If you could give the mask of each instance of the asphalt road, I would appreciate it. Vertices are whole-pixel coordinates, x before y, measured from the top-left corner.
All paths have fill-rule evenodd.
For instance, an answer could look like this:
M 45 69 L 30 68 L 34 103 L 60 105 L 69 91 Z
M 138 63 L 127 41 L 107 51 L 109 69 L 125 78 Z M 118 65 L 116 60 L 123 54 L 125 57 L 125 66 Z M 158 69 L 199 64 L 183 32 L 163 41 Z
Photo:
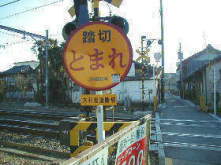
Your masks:
M 165 153 L 166 165 L 221 165 L 221 121 L 211 116 L 210 114 L 199 111 L 195 105 L 185 100 L 183 100 L 178 97 L 167 94 L 166 97 L 166 104 L 161 107 L 159 115 L 160 119 L 160 128 L 162 136 L 164 153 Z

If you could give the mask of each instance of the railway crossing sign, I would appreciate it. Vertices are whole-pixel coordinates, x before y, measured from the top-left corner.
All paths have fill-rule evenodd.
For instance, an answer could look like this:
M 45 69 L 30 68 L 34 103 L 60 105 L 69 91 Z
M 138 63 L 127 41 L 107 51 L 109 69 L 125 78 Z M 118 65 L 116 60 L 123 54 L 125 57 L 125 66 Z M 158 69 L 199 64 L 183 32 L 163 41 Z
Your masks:
M 132 62 L 132 49 L 131 44 L 129 40 L 122 30 L 116 26 L 108 23 L 100 22 L 93 22 L 82 26 L 74 31 L 69 39 L 66 44 L 63 57 L 64 63 L 66 70 L 70 77 L 75 83 L 84 88 L 97 91 L 109 89 L 115 86 L 120 83 L 124 79 L 128 72 L 131 66 Z
M 150 63 L 150 57 L 149 56 L 141 55 L 136 59 L 136 62 L 143 61 L 141 60 L 148 62 L 146 63 Z
M 140 55 L 136 60 L 136 62 L 144 61 L 148 63 L 150 63 L 150 57 L 145 54 L 148 54 L 150 50 L 148 49 L 144 50 L 146 51 L 141 51 L 138 49 L 135 51 Z

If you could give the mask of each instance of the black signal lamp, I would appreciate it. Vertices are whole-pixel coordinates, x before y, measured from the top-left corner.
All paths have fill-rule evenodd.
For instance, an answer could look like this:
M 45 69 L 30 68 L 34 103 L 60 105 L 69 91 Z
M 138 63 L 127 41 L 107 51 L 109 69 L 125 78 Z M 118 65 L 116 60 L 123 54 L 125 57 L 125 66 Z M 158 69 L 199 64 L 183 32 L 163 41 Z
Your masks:
M 109 22 L 110 23 L 115 25 L 121 28 L 124 32 L 126 35 L 129 31 L 129 26 L 128 22 L 125 18 L 118 16 L 115 16 L 111 17 L 111 18 Z

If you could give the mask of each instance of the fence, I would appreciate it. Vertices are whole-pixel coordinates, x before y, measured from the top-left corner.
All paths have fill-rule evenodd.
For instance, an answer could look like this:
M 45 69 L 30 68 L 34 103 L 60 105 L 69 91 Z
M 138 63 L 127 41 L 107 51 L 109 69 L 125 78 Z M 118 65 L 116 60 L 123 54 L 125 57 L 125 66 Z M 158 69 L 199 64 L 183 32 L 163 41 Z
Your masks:
M 131 122 L 131 124 L 109 137 L 103 142 L 95 145 L 75 156 L 64 162 L 60 163 L 62 165 L 89 165 L 93 164 L 100 165 L 110 165 L 114 164 L 119 165 L 130 164 L 145 165 L 149 165 L 149 159 L 148 152 L 149 148 L 150 126 L 151 122 L 150 121 L 151 117 L 152 116 L 148 115 L 137 121 Z

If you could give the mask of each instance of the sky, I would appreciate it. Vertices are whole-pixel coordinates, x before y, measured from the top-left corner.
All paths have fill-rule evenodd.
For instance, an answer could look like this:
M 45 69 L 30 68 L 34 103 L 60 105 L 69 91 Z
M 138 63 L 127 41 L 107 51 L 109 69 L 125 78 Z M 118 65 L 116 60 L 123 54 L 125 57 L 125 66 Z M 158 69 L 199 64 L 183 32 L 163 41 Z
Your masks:
M 176 71 L 177 53 L 179 46 L 181 42 L 184 55 L 184 59 L 200 51 L 205 48 L 207 44 L 211 44 L 216 48 L 221 50 L 221 42 L 220 38 L 221 34 L 221 24 L 219 18 L 221 14 L 220 8 L 221 4 L 221 0 L 163 0 L 164 10 L 165 65 L 165 72 L 170 73 Z M 0 8 L 0 25 L 7 26 L 43 35 L 45 35 L 45 29 L 49 30 L 49 37 L 62 42 L 63 40 L 61 33 L 63 26 L 68 22 L 72 21 L 73 19 L 67 11 L 73 4 L 72 0 L 21 0 L 17 2 Z M 140 47 L 140 39 L 142 35 L 144 35 L 152 39 L 160 39 L 160 13 L 159 15 L 160 0 L 123 0 L 120 8 L 116 8 L 105 2 L 100 2 L 100 12 L 101 16 L 108 16 L 110 12 L 114 15 L 118 15 L 127 19 L 129 23 L 130 29 L 128 36 L 132 44 L 134 52 L 134 60 L 139 57 L 135 50 Z M 36 55 L 30 50 L 35 40 L 24 36 L 6 31 L 0 29 L 0 71 L 3 71 L 13 66 L 13 63 L 18 62 L 32 60 L 37 60 Z M 157 42 L 154 42 L 151 47 L 149 54 L 151 58 L 151 63 L 154 63 L 153 55 L 161 49 Z M 57 1 L 59 2 L 49 6 L 20 14 L 14 14 Z M 14 0 L 0 0 L 0 6 L 4 4 Z M 1 47 L 5 45 L 5 49 Z

